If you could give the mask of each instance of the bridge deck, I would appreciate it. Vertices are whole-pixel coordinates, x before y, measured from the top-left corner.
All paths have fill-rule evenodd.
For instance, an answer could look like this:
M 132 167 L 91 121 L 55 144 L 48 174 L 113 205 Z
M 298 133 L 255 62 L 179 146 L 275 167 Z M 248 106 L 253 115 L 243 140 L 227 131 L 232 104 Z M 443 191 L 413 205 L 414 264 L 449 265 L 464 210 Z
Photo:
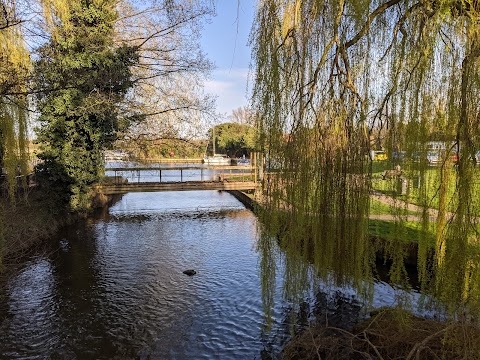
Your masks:
M 255 189 L 257 185 L 254 181 L 191 181 L 187 182 L 142 182 L 132 183 L 112 184 L 98 185 L 96 190 L 106 195 L 121 194 L 132 192 L 149 192 L 172 191 L 182 191 L 205 190 L 250 190 Z

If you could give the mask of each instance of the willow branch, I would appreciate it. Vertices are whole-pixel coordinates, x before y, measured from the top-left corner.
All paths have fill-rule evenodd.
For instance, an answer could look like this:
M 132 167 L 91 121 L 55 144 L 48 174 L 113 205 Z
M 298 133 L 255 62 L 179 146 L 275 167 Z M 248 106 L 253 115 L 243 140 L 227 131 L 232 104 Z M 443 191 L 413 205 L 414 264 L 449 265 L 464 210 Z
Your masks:
M 361 30 L 349 41 L 345 42 L 345 48 L 347 49 L 355 44 L 367 33 L 376 17 L 383 13 L 390 8 L 395 5 L 401 2 L 403 0 L 391 0 L 377 7 L 369 16 L 366 22 Z

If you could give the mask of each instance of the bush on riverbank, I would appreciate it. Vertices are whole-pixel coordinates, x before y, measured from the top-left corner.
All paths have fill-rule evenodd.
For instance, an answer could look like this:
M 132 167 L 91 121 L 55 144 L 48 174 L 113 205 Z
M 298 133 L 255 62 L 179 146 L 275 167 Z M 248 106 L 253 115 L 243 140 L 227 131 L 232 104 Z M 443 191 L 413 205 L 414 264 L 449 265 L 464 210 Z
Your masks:
M 451 322 L 442 322 L 421 318 L 399 309 L 382 309 L 370 318 L 360 323 L 350 331 L 343 329 L 324 325 L 312 326 L 296 337 L 284 348 L 283 359 L 287 360 L 330 359 L 334 360 L 345 359 L 404 359 L 409 360 L 420 359 L 424 360 L 433 359 L 467 359 L 471 360 L 480 359 L 480 327 L 471 323 Z
M 92 190 L 90 194 L 90 201 L 91 205 L 87 212 L 72 212 L 58 205 L 55 199 L 42 191 L 40 188 L 29 192 L 27 196 L 24 194 L 18 194 L 14 205 L 5 197 L 0 197 L 0 228 L 1 232 L 0 237 L 0 272 L 2 272 L 2 263 L 13 264 L 28 251 L 37 244 L 53 236 L 63 227 L 80 218 L 84 218 L 91 212 L 98 208 L 104 207 L 116 200 L 121 196 L 108 197 L 102 194 L 99 194 Z
M 19 257 L 40 240 L 46 239 L 56 233 L 60 228 L 72 220 L 72 215 L 65 211 L 54 211 L 54 204 L 49 202 L 40 192 L 32 191 L 27 197 L 23 196 L 18 197 L 14 206 L 4 198 L 0 199 L 0 217 L 2 218 L 3 236 L 3 242 L 1 251 L 2 257 Z

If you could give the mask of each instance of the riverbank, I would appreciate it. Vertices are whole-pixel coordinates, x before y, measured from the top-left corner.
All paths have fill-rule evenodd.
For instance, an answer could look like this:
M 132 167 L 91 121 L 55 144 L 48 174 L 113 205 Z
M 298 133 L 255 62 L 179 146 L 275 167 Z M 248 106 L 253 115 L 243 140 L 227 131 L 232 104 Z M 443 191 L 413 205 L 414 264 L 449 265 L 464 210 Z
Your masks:
M 67 213 L 55 213 L 53 210 L 53 204 L 49 204 L 47 200 L 40 195 L 38 191 L 33 191 L 26 196 L 19 196 L 13 205 L 7 200 L 3 198 L 0 201 L 0 216 L 2 220 L 3 236 L 2 255 L 6 263 L 12 263 L 14 259 L 23 256 L 34 245 L 52 236 L 62 227 L 73 221 L 72 215 Z
M 260 205 L 254 198 L 254 195 L 248 193 L 244 191 L 233 190 L 229 190 L 228 193 L 229 193 L 242 203 L 246 208 L 254 212 L 254 214 Z
M 347 329 L 331 326 L 326 323 L 313 324 L 306 330 L 296 337 L 286 345 L 282 358 L 286 360 L 307 360 L 320 359 L 325 360 L 360 359 L 403 359 L 407 360 L 420 359 L 466 359 L 473 360 L 480 359 L 480 326 L 468 322 L 452 321 L 444 322 L 417 317 L 409 312 L 398 308 L 384 308 L 374 313 L 370 318 L 360 322 L 351 329 Z
M 172 157 L 174 158 L 137 158 L 131 159 L 131 161 L 148 164 L 148 163 L 161 164 L 202 164 L 203 162 L 203 158 L 176 158 Z
M 417 316 L 396 306 L 376 311 L 369 318 L 350 319 L 356 325 L 334 324 L 327 319 L 319 318 L 301 331 L 297 336 L 287 343 L 282 353 L 282 358 L 287 360 L 314 359 L 439 359 L 480 359 L 480 327 L 476 322 L 460 321 L 456 320 L 444 321 Z M 374 250 L 376 248 L 377 276 L 388 283 L 391 271 L 389 254 L 385 252 L 386 242 L 392 241 L 387 231 L 369 228 L 370 237 Z M 418 243 L 401 239 L 406 270 L 412 287 L 418 286 L 416 264 L 418 253 Z M 239 192 L 231 193 L 247 207 L 257 212 L 262 206 L 250 195 Z M 389 202 L 388 198 L 376 196 L 375 200 L 384 203 Z M 394 223 L 396 217 L 390 216 L 382 221 Z M 375 217 L 371 217 L 370 221 L 375 227 L 379 226 Z
M 2 272 L 1 263 L 7 265 L 16 263 L 18 259 L 22 257 L 44 241 L 50 238 L 60 231 L 61 228 L 85 218 L 88 214 L 74 213 L 57 209 L 54 203 L 50 201 L 40 190 L 31 190 L 27 195 L 23 194 L 19 195 L 13 206 L 6 198 L 0 198 L 0 213 L 2 236 L 2 241 L 0 244 L 0 261 L 0 272 Z M 107 196 L 100 194 L 92 194 L 92 207 L 91 211 L 97 211 L 113 203 L 118 197 Z

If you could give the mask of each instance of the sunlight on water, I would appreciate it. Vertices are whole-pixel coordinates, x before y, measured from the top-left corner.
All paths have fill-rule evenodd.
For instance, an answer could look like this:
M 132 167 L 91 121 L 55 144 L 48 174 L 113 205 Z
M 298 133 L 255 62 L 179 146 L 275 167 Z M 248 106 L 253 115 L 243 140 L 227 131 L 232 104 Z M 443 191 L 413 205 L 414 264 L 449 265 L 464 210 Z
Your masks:
M 274 279 L 268 322 L 262 300 L 262 277 L 259 266 L 261 253 L 257 252 L 259 223 L 255 215 L 229 194 L 224 192 L 188 192 L 142 193 L 127 194 L 102 217 L 68 229 L 56 242 L 57 246 L 47 254 L 38 254 L 24 265 L 9 281 L 1 292 L 0 323 L 0 358 L 87 358 L 108 359 L 113 358 L 198 359 L 259 359 L 267 353 L 275 357 L 290 337 L 293 320 L 299 326 L 318 316 L 347 324 L 362 314 L 362 301 L 352 288 L 335 288 L 314 280 L 314 287 L 295 305 L 283 299 L 285 254 L 276 247 L 275 267 L 277 272 Z M 395 300 L 395 292 L 386 283 L 376 283 L 375 306 L 391 305 Z M 190 277 L 182 273 L 187 269 L 196 269 L 197 275 Z

